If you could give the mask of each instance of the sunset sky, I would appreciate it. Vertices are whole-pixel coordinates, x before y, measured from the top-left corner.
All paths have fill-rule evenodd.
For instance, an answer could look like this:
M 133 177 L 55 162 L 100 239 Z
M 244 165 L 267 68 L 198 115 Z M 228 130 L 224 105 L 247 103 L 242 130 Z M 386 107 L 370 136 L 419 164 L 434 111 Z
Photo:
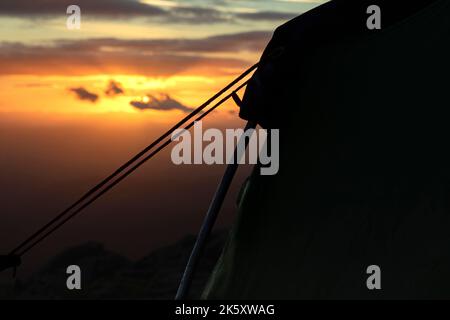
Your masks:
M 143 102 L 151 109 L 159 102 L 169 109 L 179 106 L 194 107 L 247 67 L 256 62 L 275 27 L 324 1 L 280 0 L 82 0 L 74 1 L 56 0 L 1 0 L 0 7 L 0 112 L 91 113 L 118 112 L 140 112 L 133 102 Z M 78 4 L 81 9 L 81 30 L 67 30 L 66 25 L 68 4 Z M 153 117 L 166 117 L 174 112 L 151 112 Z M 105 93 L 112 84 L 109 94 Z
M 149 143 L 174 123 L 258 60 L 274 29 L 290 19 L 325 1 L 282 0 L 0 0 L 0 168 L 0 251 L 5 253 L 67 206 Z M 109 248 L 133 258 L 140 257 L 153 249 L 173 242 L 188 233 L 196 233 L 223 170 L 224 166 L 174 166 L 167 150 L 144 166 L 79 217 L 32 252 L 22 270 L 31 270 L 57 252 L 89 240 L 101 242 Z M 237 107 L 230 103 L 206 118 L 204 128 L 242 126 L 237 116 Z M 234 214 L 237 191 L 248 173 L 249 166 L 246 171 L 240 170 L 221 215 L 222 225 L 229 224 Z M 66 7 L 75 3 L 81 7 L 81 30 L 67 30 Z

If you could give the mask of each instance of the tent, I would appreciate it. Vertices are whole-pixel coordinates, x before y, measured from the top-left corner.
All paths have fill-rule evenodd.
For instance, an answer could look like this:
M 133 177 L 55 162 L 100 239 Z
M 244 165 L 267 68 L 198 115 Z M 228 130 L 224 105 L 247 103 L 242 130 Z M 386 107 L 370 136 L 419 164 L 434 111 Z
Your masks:
M 258 166 L 243 186 L 238 212 L 226 245 L 203 293 L 203 299 L 375 299 L 450 298 L 450 142 L 448 79 L 450 72 L 450 4 L 447 0 L 421 1 L 331 1 L 290 21 L 277 29 L 262 58 L 271 57 L 257 69 L 248 86 L 243 100 L 240 115 L 244 119 L 257 121 L 262 127 L 280 129 L 280 170 L 276 176 L 260 176 Z M 367 28 L 368 6 L 376 4 L 381 10 L 381 29 Z

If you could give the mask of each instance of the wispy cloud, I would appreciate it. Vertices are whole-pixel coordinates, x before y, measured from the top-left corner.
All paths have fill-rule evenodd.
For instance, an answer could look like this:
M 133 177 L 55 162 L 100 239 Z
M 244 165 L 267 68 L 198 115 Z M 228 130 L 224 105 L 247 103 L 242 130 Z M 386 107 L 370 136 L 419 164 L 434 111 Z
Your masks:
M 157 19 L 163 22 L 178 23 L 201 24 L 221 23 L 239 20 L 285 20 L 301 12 L 294 13 L 274 11 L 257 11 L 240 14 L 232 10 L 225 10 L 229 7 L 217 7 L 208 2 L 201 5 L 197 2 L 193 1 L 173 2 L 156 1 L 156 2 L 132 0 L 77 0 L 76 4 L 81 8 L 83 16 L 89 18 L 93 17 L 114 18 L 131 18 L 136 17 Z M 47 0 L 43 1 L 27 0 L 2 0 L 0 3 L 0 16 L 25 16 L 39 18 L 62 16 L 66 15 L 66 8 L 70 5 L 74 4 L 72 0 Z M 226 5 L 229 3 L 217 1 L 216 4 L 221 5 Z
M 132 15 L 139 16 L 146 15 L 150 16 L 167 15 L 166 11 L 156 6 L 146 3 L 141 3 L 140 1 L 132 0 L 79 0 L 75 1 L 69 0 L 45 0 L 41 1 L 29 0 L 2 0 L 0 3 L 0 15 L 17 16 L 25 15 L 29 16 L 65 15 L 67 6 L 77 4 L 82 10 L 82 14 L 93 15 L 118 16 L 125 15 Z
M 251 52 L 258 53 L 263 49 L 270 37 L 270 32 L 247 32 L 233 34 L 221 35 L 197 39 L 142 39 L 128 40 L 112 38 L 77 40 L 57 40 L 43 45 L 29 45 L 13 42 L 0 42 L 0 74 L 71 75 L 107 74 L 137 74 L 149 76 L 168 76 L 190 71 L 197 74 L 212 75 L 228 74 L 230 68 L 243 68 L 250 62 L 235 57 L 238 52 Z
M 260 12 L 240 13 L 236 14 L 236 16 L 242 19 L 252 20 L 256 20 L 279 21 L 286 20 L 286 21 L 291 19 L 298 15 L 298 13 L 283 12 L 273 11 L 258 11 Z
M 270 37 L 271 32 L 267 31 L 252 31 L 239 33 L 218 35 L 208 37 L 188 39 L 184 38 L 158 39 L 134 39 L 130 40 L 113 38 L 101 38 L 82 40 L 56 40 L 51 46 L 45 47 L 34 47 L 31 49 L 47 48 L 52 49 L 65 50 L 72 53 L 74 49 L 93 52 L 94 51 L 107 53 L 106 49 L 111 52 L 130 52 L 130 51 L 155 54 L 160 53 L 216 53 L 225 52 L 258 51 L 262 50 Z M 27 48 L 18 44 L 8 44 L 15 45 L 17 49 Z

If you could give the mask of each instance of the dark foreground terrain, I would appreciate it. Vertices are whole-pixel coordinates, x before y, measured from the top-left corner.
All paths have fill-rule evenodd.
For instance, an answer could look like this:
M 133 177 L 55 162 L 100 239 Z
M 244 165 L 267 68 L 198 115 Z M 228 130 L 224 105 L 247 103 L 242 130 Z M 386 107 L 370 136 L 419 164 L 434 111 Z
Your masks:
M 68 249 L 52 258 L 45 266 L 26 280 L 16 279 L 15 284 L 3 284 L 0 288 L 0 299 L 174 299 L 177 287 L 195 240 L 195 236 L 188 236 L 174 244 L 152 252 L 138 261 L 134 262 L 116 253 L 108 251 L 102 244 L 92 242 Z M 227 231 L 218 231 L 211 236 L 207 247 L 198 268 L 191 290 L 190 297 L 198 298 L 221 252 L 227 235 Z M 68 290 L 66 286 L 66 268 L 70 265 L 79 265 L 82 271 L 82 290 Z

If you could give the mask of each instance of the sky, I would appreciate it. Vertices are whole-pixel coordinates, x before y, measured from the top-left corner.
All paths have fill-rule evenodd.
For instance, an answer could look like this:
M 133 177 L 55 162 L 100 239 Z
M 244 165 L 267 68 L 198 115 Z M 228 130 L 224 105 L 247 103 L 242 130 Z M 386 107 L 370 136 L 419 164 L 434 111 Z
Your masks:
M 0 169 L 1 211 L 0 220 L 0 250 L 6 252 L 117 167 L 235 77 L 257 61 L 276 27 L 325 1 L 281 0 L 0 0 Z M 196 233 L 224 167 L 178 167 L 172 164 L 167 151 L 133 175 L 85 214 L 66 226 L 32 254 L 30 260 L 42 261 L 63 248 L 90 240 L 102 242 L 112 249 L 134 258 L 147 254 L 151 249 L 173 242 L 187 233 Z M 237 107 L 230 103 L 207 117 L 205 127 L 233 127 L 242 125 L 237 116 Z M 227 213 L 221 223 L 226 225 L 232 222 L 237 191 L 248 171 L 240 172 L 225 206 Z M 69 30 L 66 26 L 66 7 L 76 3 L 81 9 L 81 30 Z
M 79 0 L 77 4 L 81 10 L 81 30 L 69 30 L 66 26 L 66 7 L 74 2 L 67 0 L 2 0 L 0 4 L 0 70 L 0 112 L 93 113 L 109 113 L 113 112 L 134 113 L 141 112 L 144 108 L 136 108 L 136 102 L 144 102 L 152 116 L 160 118 L 172 117 L 176 111 L 186 112 L 183 107 L 194 107 L 257 60 L 270 37 L 275 27 L 317 5 L 320 1 L 280 0 L 133 0 Z M 161 99 L 169 112 L 151 112 Z M 119 90 L 111 90 L 106 93 L 111 84 L 117 85 Z

